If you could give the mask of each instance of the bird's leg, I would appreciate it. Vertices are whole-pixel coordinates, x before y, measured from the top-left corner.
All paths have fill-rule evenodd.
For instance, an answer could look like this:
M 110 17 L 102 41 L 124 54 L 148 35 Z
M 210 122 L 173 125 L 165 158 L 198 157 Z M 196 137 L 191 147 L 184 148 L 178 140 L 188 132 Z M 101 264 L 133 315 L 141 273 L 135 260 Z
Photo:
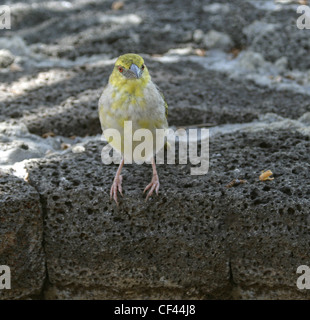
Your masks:
M 117 196 L 117 192 L 119 192 L 123 197 L 122 188 L 122 176 L 120 175 L 122 168 L 124 164 L 124 158 L 122 158 L 115 176 L 113 183 L 111 187 L 110 194 L 110 200 L 112 200 L 112 197 L 118 206 Z
M 152 158 L 152 162 L 153 176 L 151 182 L 146 187 L 143 192 L 144 194 L 148 189 L 149 191 L 146 197 L 146 202 L 151 195 L 152 195 L 154 190 L 156 191 L 156 194 L 158 194 L 159 187 L 160 185 L 158 176 L 156 168 L 156 166 L 154 158 Z

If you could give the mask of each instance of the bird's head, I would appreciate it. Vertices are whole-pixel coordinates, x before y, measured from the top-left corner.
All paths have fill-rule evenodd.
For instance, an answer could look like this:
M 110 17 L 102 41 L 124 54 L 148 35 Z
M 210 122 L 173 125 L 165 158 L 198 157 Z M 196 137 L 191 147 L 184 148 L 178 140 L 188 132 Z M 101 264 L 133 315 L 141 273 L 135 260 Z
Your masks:
M 138 83 L 145 83 L 150 80 L 150 76 L 146 66 L 142 57 L 136 54 L 129 53 L 120 56 L 115 63 L 113 71 L 111 75 L 110 81 L 119 84 L 129 81 L 134 81 Z

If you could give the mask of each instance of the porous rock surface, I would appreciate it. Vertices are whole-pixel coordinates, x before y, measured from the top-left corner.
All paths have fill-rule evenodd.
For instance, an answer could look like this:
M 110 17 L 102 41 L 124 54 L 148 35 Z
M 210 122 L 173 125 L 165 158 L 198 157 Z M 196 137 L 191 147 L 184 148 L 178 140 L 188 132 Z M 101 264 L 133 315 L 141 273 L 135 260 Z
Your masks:
M 43 241 L 43 221 L 41 204 L 39 196 L 35 189 L 26 182 L 14 176 L 2 173 L 0 172 L 0 265 L 5 265 L 10 267 L 11 279 L 11 289 L 4 289 L 0 290 L 0 299 L 19 299 L 29 297 L 34 298 L 40 296 L 46 274 L 44 253 L 42 241 Z
M 47 298 L 190 298 L 307 298 L 309 294 L 296 288 L 296 269 L 299 265 L 307 264 L 309 248 L 309 187 L 303 187 L 309 178 L 309 155 L 306 151 L 310 138 L 299 133 L 280 131 L 244 133 L 214 137 L 210 144 L 210 172 L 203 176 L 190 176 L 189 165 L 159 165 L 161 188 L 159 196 L 145 202 L 141 191 L 151 178 L 151 166 L 125 165 L 123 186 L 125 194 L 118 207 L 109 200 L 109 188 L 117 166 L 102 164 L 100 154 L 103 144 L 88 143 L 84 153 L 53 157 L 28 165 L 29 181 L 41 195 L 44 204 L 45 246 L 49 284 L 46 293 Z M 273 181 L 262 182 L 257 178 L 265 167 L 275 172 Z M 247 182 L 231 188 L 225 186 L 235 178 L 243 179 Z

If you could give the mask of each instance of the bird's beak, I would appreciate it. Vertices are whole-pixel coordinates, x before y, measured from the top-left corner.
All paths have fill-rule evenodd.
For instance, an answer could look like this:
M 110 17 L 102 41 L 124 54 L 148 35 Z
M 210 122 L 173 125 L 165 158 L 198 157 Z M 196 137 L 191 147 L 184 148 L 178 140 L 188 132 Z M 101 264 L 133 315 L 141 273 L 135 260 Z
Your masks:
M 132 71 L 138 80 L 142 75 L 142 71 L 137 65 L 133 64 L 131 64 L 130 69 Z

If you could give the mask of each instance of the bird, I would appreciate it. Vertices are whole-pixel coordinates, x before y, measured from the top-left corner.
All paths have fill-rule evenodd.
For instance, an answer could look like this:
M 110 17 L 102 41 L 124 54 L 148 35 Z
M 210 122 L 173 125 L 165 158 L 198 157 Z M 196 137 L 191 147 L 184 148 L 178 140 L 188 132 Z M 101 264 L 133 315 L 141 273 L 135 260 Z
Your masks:
M 152 135 L 156 134 L 156 129 L 168 129 L 168 106 L 162 93 L 152 80 L 149 72 L 144 60 L 140 55 L 133 53 L 127 53 L 118 57 L 116 61 L 109 79 L 108 83 L 103 90 L 98 103 L 99 118 L 103 134 L 105 129 L 116 129 L 120 133 L 122 142 L 122 147 L 120 148 L 108 140 L 112 147 L 121 153 L 122 157 L 114 178 L 110 191 L 110 200 L 114 200 L 118 207 L 118 191 L 123 197 L 122 188 L 122 177 L 121 173 L 127 155 L 124 151 L 124 142 L 127 136 L 124 135 L 124 125 L 125 121 L 131 121 L 132 125 L 132 131 L 140 129 L 147 129 L 151 131 Z M 147 190 L 146 201 L 151 197 L 154 191 L 158 194 L 160 185 L 154 157 L 157 148 L 152 148 L 152 153 L 150 157 L 153 173 L 151 182 L 144 188 L 143 195 Z

